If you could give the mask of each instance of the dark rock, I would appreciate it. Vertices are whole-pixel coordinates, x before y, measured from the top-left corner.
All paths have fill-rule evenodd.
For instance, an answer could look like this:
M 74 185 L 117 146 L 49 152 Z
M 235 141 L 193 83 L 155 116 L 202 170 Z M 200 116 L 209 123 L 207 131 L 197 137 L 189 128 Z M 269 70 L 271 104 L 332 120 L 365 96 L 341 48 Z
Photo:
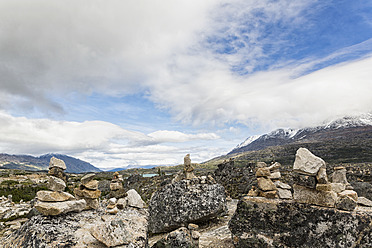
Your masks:
M 334 208 L 327 208 L 297 203 L 293 201 L 286 201 L 253 197 L 244 197 L 239 201 L 236 212 L 229 223 L 229 229 L 231 230 L 233 242 L 235 246 L 240 248 L 249 247 L 303 247 L 307 248 L 320 247 L 356 247 L 365 248 L 370 247 L 372 240 L 372 230 L 370 224 L 372 220 L 372 213 L 363 211 L 355 212 L 342 211 Z
M 160 233 L 174 230 L 189 223 L 199 223 L 226 214 L 227 208 L 225 190 L 221 184 L 210 184 L 208 180 L 203 180 L 207 183 L 201 183 L 202 179 L 200 177 L 188 180 L 184 180 L 168 185 L 157 191 L 152 196 L 149 205 L 149 231 L 152 233 Z
M 372 184 L 368 182 L 360 182 L 356 181 L 351 183 L 353 187 L 355 192 L 356 191 L 358 195 L 358 196 L 362 196 L 367 198 L 371 200 L 372 200 Z
M 189 231 L 186 227 L 182 227 L 168 234 L 166 237 L 161 239 L 150 248 L 198 248 L 199 246 L 199 237 L 196 236 L 198 235 L 192 235 L 192 232 L 197 233 L 196 231 Z
M 356 208 L 357 204 L 357 202 L 352 198 L 348 196 L 343 196 L 345 197 L 340 197 L 336 203 L 336 208 L 339 209 L 343 210 L 352 211 Z
M 292 177 L 293 175 L 293 183 L 299 185 L 309 188 L 315 189 L 317 183 L 316 178 L 315 176 L 305 175 L 293 172 Z

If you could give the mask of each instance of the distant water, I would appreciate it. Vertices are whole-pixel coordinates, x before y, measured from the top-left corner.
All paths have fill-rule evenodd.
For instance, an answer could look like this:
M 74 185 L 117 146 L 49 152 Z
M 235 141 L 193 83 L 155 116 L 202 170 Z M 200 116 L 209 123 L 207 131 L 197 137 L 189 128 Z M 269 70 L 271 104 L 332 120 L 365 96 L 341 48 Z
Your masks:
M 146 177 L 153 177 L 159 175 L 157 174 L 144 174 L 141 176 Z

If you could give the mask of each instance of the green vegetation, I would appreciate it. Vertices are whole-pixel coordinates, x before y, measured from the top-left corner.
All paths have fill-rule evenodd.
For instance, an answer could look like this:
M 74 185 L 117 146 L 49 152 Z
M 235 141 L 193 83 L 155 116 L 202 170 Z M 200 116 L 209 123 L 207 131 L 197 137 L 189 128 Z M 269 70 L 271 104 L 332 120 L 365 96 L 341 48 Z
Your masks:
M 25 186 L 17 188 L 12 188 L 8 187 L 0 188 L 0 195 L 9 196 L 7 195 L 12 195 L 13 202 L 19 203 L 21 199 L 22 200 L 25 201 L 29 201 L 35 198 L 36 192 L 42 190 L 47 190 L 47 187 L 42 185 L 40 186 Z

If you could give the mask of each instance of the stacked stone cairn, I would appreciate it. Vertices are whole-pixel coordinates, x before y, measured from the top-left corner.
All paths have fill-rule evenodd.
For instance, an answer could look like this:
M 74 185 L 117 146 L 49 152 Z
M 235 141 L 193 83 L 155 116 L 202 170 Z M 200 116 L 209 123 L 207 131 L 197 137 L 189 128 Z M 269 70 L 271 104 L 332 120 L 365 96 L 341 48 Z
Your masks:
M 184 179 L 192 179 L 197 177 L 193 174 L 194 168 L 192 165 L 191 161 L 190 154 L 187 154 L 184 158 L 184 167 L 183 172 L 179 172 L 172 181 L 172 183 L 174 183 Z
M 121 175 L 117 172 L 115 172 L 114 171 L 112 180 L 110 184 L 110 191 L 111 189 L 110 196 L 111 198 L 115 198 L 117 199 L 126 197 L 127 194 L 126 193 L 123 186 L 123 180 L 122 175 Z
M 258 189 L 254 185 L 247 195 L 255 197 L 259 196 L 267 198 L 273 198 L 288 199 L 292 199 L 291 187 L 287 184 L 280 181 L 281 175 L 279 169 L 281 165 L 277 162 L 273 163 L 269 166 L 263 162 L 258 162 L 257 165 L 256 175 L 257 179 L 257 183 Z
M 57 215 L 70 212 L 76 211 L 81 212 L 86 206 L 85 200 L 76 200 L 74 196 L 64 191 L 66 187 L 66 182 L 67 178 L 64 172 L 66 169 L 66 164 L 61 160 L 53 157 L 50 159 L 49 170 L 49 177 L 47 186 L 49 190 L 38 191 L 36 197 L 37 197 L 37 201 L 34 206 L 41 214 L 46 215 Z
M 95 176 L 95 174 L 87 174 L 81 178 L 81 183 L 79 187 L 74 189 L 74 193 L 76 198 L 79 199 L 84 199 L 86 202 L 86 206 L 85 210 L 93 209 L 97 209 L 99 206 L 99 202 L 98 198 L 100 197 L 101 193 L 101 192 L 98 188 L 98 181 L 93 179 Z
M 358 196 L 356 192 L 352 190 L 352 186 L 347 182 L 346 175 L 346 169 L 343 167 L 334 167 L 335 171 L 332 176 L 332 184 L 328 180 L 326 169 L 326 164 L 324 160 L 316 156 L 305 148 L 299 148 L 296 153 L 296 157 L 293 168 L 294 172 L 293 174 L 294 186 L 294 198 L 297 202 L 329 207 L 335 207 L 342 210 L 346 210 L 350 211 L 354 210 L 357 205 L 358 200 Z

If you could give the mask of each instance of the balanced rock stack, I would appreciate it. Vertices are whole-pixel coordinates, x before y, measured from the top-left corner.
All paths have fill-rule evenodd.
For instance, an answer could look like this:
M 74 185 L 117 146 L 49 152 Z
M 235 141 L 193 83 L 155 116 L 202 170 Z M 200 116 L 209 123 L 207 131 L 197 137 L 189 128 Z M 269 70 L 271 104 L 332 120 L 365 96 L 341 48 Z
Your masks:
M 81 183 L 79 187 L 74 189 L 74 193 L 76 198 L 79 199 L 84 199 L 86 202 L 86 206 L 85 210 L 93 209 L 97 209 L 99 207 L 99 203 L 98 198 L 100 197 L 101 193 L 101 192 L 98 188 L 98 181 L 93 179 L 95 175 L 96 174 L 88 174 L 81 178 Z
M 111 198 L 115 198 L 119 199 L 120 198 L 124 198 L 126 195 L 126 193 L 123 187 L 123 181 L 122 176 L 117 172 L 115 172 L 114 171 L 112 180 L 110 184 L 110 191 L 111 189 L 110 196 Z
M 315 205 L 329 207 L 335 207 L 338 198 L 336 193 L 332 190 L 332 186 L 328 182 L 326 170 L 326 165 L 324 160 L 318 157 L 311 153 L 308 149 L 304 148 L 299 148 L 296 153 L 296 156 L 293 168 L 294 171 L 293 176 L 294 183 L 293 187 L 294 191 L 294 199 L 298 202 L 302 203 L 306 203 Z
M 190 154 L 187 154 L 184 158 L 184 167 L 183 172 L 178 172 L 175 177 L 172 181 L 172 183 L 174 183 L 184 179 L 192 179 L 197 177 L 193 174 L 194 168 L 191 162 Z
M 281 174 L 279 169 L 281 165 L 277 162 L 273 163 L 271 166 L 267 167 L 267 164 L 263 162 L 258 162 L 257 165 L 256 175 L 258 188 L 252 187 L 247 196 L 261 196 L 267 198 L 276 198 L 278 197 L 282 199 L 292 199 L 291 187 L 287 184 L 280 181 Z
M 38 191 L 36 196 L 38 200 L 35 204 L 35 208 L 44 215 L 58 215 L 64 213 L 75 211 L 82 211 L 86 206 L 85 200 L 76 200 L 74 196 L 64 191 L 66 187 L 66 176 L 63 171 L 66 169 L 66 165 L 62 160 L 52 157 L 50 161 L 49 170 L 49 174 L 48 187 L 49 191 Z

